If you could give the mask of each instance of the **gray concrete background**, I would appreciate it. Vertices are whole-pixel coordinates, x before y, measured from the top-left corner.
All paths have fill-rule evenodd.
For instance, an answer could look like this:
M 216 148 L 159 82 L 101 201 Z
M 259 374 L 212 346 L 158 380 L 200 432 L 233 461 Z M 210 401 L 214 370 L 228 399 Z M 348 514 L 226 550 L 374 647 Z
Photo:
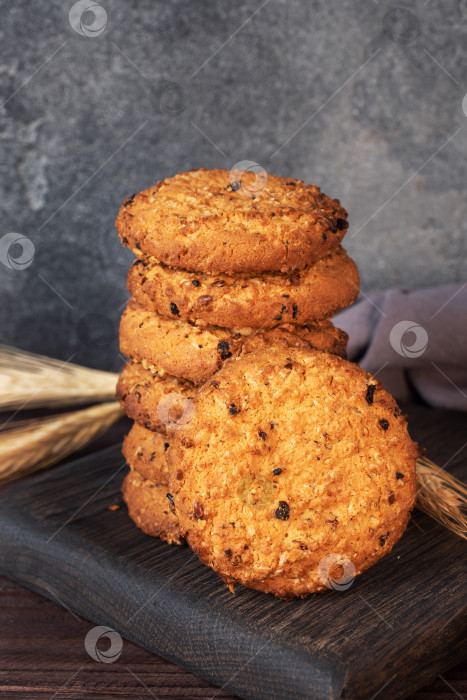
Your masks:
M 327 194 L 340 198 L 350 214 L 351 227 L 344 244 L 360 266 L 363 291 L 390 286 L 414 287 L 467 279 L 467 207 L 465 198 L 467 131 L 467 3 L 453 0 L 396 3 L 372 0 L 275 0 L 231 3 L 200 0 L 102 1 L 95 14 L 76 9 L 69 22 L 70 2 L 17 0 L 0 4 L 0 82 L 1 342 L 81 363 L 116 370 L 121 366 L 117 343 L 118 319 L 126 297 L 125 276 L 132 255 L 119 244 L 113 223 L 122 198 L 176 172 L 198 167 L 230 167 L 242 159 L 254 160 L 270 172 L 319 184 Z M 10 269 L 22 249 L 4 238 L 11 231 L 31 239 L 36 257 L 22 269 Z

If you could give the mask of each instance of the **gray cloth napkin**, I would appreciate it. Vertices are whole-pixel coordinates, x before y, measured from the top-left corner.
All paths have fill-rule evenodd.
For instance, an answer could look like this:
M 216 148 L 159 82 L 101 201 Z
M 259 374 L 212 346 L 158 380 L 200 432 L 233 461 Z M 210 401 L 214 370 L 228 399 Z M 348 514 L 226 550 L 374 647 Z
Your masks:
M 467 411 L 467 283 L 460 285 L 448 285 L 425 289 L 410 290 L 396 289 L 374 292 L 360 297 L 356 304 L 337 315 L 333 321 L 349 334 L 348 359 L 357 362 L 379 380 L 396 399 L 403 401 L 415 400 L 420 397 L 431 406 Z

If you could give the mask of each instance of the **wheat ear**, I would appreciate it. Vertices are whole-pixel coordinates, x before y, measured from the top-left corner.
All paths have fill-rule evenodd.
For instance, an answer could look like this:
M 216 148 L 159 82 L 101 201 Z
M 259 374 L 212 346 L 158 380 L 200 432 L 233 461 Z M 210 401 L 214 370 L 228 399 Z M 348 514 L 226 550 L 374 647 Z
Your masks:
M 71 363 L 57 360 L 23 351 L 0 344 L 0 411 L 25 409 L 30 408 L 68 406 L 112 400 L 115 395 L 115 387 L 119 375 L 113 373 L 85 368 Z
M 417 507 L 445 527 L 463 538 L 467 540 L 467 486 L 427 458 L 423 457 L 417 460 L 417 474 L 418 480 Z
M 72 453 L 77 451 L 108 429 L 123 413 L 118 403 L 113 401 L 88 408 L 40 419 L 34 419 L 10 423 L 7 429 L 0 433 L 0 483 L 4 483 L 52 465 Z

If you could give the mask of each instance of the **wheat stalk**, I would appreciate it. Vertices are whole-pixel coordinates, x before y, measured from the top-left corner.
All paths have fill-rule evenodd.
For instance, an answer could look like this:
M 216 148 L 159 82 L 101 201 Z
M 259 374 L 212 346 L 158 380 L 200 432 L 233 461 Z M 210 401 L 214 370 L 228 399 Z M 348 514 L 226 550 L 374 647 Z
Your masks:
M 118 403 L 113 401 L 88 408 L 40 419 L 34 419 L 10 423 L 7 429 L 0 433 L 0 483 L 7 482 L 51 465 L 83 447 L 110 427 L 123 413 Z
M 112 400 L 115 395 L 115 387 L 118 375 L 113 373 L 90 369 L 73 364 L 26 352 L 4 345 L 0 345 L 0 411 L 15 410 L 26 408 L 68 406 Z
M 426 457 L 417 460 L 417 474 L 418 480 L 417 507 L 445 527 L 463 538 L 467 540 L 467 486 Z

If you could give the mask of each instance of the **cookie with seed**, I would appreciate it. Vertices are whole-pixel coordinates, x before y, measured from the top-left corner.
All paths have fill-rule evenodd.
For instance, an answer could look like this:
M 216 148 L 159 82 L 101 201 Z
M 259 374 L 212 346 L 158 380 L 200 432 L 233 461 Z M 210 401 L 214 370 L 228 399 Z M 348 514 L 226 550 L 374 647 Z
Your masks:
M 328 254 L 339 245 L 348 227 L 347 214 L 338 201 L 323 194 L 317 186 L 305 184 L 299 180 L 271 175 L 200 169 L 178 174 L 159 183 L 155 187 L 131 196 L 124 201 L 116 220 L 116 226 L 122 242 L 137 254 L 141 252 L 173 267 L 209 273 L 258 273 L 277 270 L 290 271 L 305 268 Z
M 359 275 L 355 264 L 342 248 L 338 248 L 329 256 L 319 261 L 313 266 L 292 274 L 266 273 L 253 277 L 238 274 L 234 276 L 192 273 L 158 264 L 152 260 L 137 260 L 130 269 L 128 276 L 128 287 L 131 294 L 140 305 L 169 317 L 202 325 L 216 325 L 228 328 L 273 328 L 285 323 L 303 326 L 332 316 L 355 301 L 359 292 Z
M 166 454 L 169 444 L 165 435 L 151 431 L 135 422 L 130 431 L 124 438 L 122 449 L 122 453 L 131 469 L 135 471 L 145 479 L 161 484 L 168 484 L 168 476 Z
M 337 328 L 328 320 L 304 326 L 294 326 L 290 324 L 282 324 L 275 329 L 265 330 L 244 329 L 237 331 L 214 326 L 199 327 L 173 318 L 166 317 L 154 311 L 149 311 L 130 299 L 120 321 L 120 350 L 128 357 L 141 362 L 145 367 L 165 370 L 168 374 L 191 381 L 195 384 L 201 384 L 214 374 L 229 358 L 250 352 L 261 347 L 311 347 L 344 356 L 347 343 L 347 334 Z
M 129 417 L 149 430 L 165 434 L 168 426 L 181 425 L 191 417 L 192 409 L 192 399 L 196 393 L 196 387 L 190 382 L 178 379 L 169 375 L 154 373 L 137 362 L 128 362 L 124 367 L 117 382 L 116 397 Z
M 213 568 L 228 584 L 239 583 L 284 598 L 303 597 L 327 587 L 341 587 L 390 552 L 406 528 L 416 495 L 416 459 L 420 452 L 409 436 L 406 423 L 393 399 L 375 379 L 357 365 L 319 351 L 292 348 L 263 350 L 231 360 L 198 391 L 193 419 L 182 429 L 174 432 L 168 453 L 169 483 L 182 532 L 203 563 Z
M 133 521 L 145 534 L 163 539 L 169 544 L 183 544 L 185 540 L 181 534 L 177 518 L 171 510 L 170 496 L 167 485 L 157 484 L 141 477 L 137 472 L 132 471 L 125 477 L 122 487 L 123 497 L 128 509 L 129 516 Z

